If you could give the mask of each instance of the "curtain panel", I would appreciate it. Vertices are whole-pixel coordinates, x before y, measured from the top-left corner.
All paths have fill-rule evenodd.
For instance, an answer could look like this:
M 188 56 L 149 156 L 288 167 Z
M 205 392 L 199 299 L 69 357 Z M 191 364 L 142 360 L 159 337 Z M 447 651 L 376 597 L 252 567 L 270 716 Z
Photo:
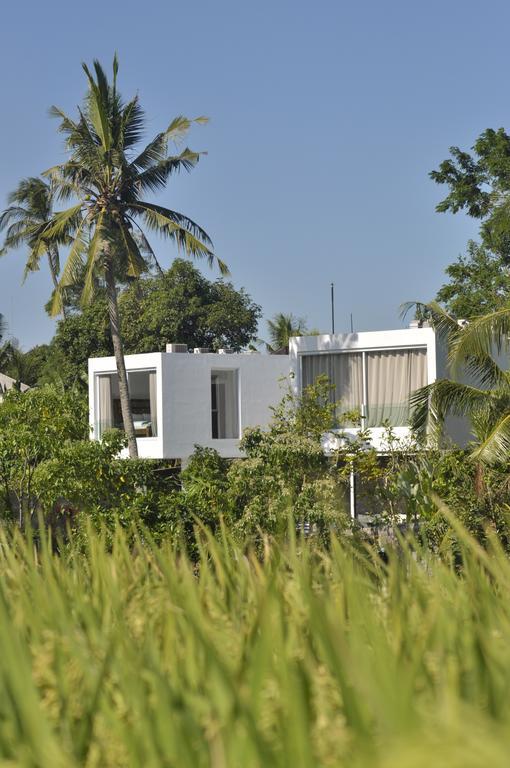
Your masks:
M 367 368 L 368 397 L 367 410 L 367 427 L 374 427 L 381 426 L 386 423 L 393 427 L 406 426 L 410 423 L 410 414 L 409 396 L 415 391 L 427 383 L 427 361 L 426 350 L 422 349 L 366 352 Z

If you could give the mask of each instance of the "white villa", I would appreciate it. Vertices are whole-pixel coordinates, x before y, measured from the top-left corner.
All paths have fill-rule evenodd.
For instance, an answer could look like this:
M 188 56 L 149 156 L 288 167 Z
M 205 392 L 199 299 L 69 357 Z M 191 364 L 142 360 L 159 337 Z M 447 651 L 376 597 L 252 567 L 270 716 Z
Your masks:
M 216 449 L 224 458 L 240 457 L 239 443 L 242 432 L 247 426 L 267 426 L 271 417 L 271 407 L 279 402 L 283 393 L 281 380 L 289 374 L 289 356 L 243 353 L 232 353 L 226 349 L 214 354 L 199 348 L 191 355 L 185 345 L 169 344 L 166 351 L 125 356 L 139 455 L 146 458 L 186 459 L 193 453 L 195 445 Z M 89 406 L 92 437 L 98 440 L 105 429 L 122 426 L 118 382 L 114 357 L 89 359 Z
M 191 355 L 185 345 L 169 344 L 166 351 L 126 356 L 130 394 L 140 457 L 186 460 L 193 452 L 195 445 L 216 449 L 224 458 L 240 457 L 239 441 L 244 429 L 250 426 L 267 426 L 271 417 L 271 409 L 283 396 L 282 379 L 288 379 L 297 394 L 321 374 L 326 374 L 334 386 L 331 398 L 341 401 L 342 412 L 356 410 L 361 413 L 362 428 L 369 431 L 371 445 L 384 453 L 386 425 L 390 425 L 396 437 L 403 440 L 411 438 L 409 396 L 413 391 L 446 375 L 445 355 L 431 327 L 410 327 L 406 329 L 299 337 L 291 339 L 289 355 L 233 353 L 226 349 L 214 354 L 198 348 Z M 114 357 L 89 359 L 89 400 L 92 437 L 99 440 L 105 429 L 122 426 L 118 382 Z M 464 444 L 469 437 L 465 423 L 458 419 L 448 419 L 446 431 L 455 443 Z M 338 437 L 333 434 L 325 438 L 325 450 L 330 451 L 339 445 Z M 338 430 L 347 439 L 358 432 L 358 428 L 348 425 Z

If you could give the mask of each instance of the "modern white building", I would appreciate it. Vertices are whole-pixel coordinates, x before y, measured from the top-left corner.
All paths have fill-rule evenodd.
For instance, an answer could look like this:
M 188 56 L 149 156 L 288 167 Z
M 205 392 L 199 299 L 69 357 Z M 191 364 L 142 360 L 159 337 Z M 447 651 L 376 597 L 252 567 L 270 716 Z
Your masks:
M 239 443 L 243 430 L 249 426 L 267 426 L 271 417 L 271 406 L 275 406 L 283 396 L 282 381 L 289 375 L 289 356 L 243 353 L 213 353 L 205 352 L 189 353 L 184 345 L 167 345 L 167 351 L 125 356 L 139 455 L 146 458 L 186 459 L 193 453 L 195 445 L 216 449 L 221 456 L 229 458 L 240 457 Z M 106 429 L 122 426 L 118 381 L 114 356 L 89 359 L 89 406 L 92 437 L 98 440 Z
M 411 438 L 409 396 L 417 389 L 447 375 L 445 351 L 431 327 L 415 327 L 395 330 L 321 335 L 292 338 L 290 344 L 290 361 L 293 385 L 296 393 L 314 382 L 321 373 L 327 375 L 334 388 L 330 395 L 332 402 L 340 401 L 340 419 L 338 432 L 347 439 L 356 437 L 360 428 L 341 420 L 341 413 L 356 410 L 361 416 L 361 429 L 368 430 L 372 446 L 383 452 L 386 447 L 387 425 L 391 426 L 395 438 L 405 442 Z M 459 419 L 449 418 L 445 426 L 445 431 L 453 442 L 463 445 L 469 437 L 466 423 Z M 325 437 L 325 448 L 328 452 L 339 446 L 339 438 L 332 434 Z

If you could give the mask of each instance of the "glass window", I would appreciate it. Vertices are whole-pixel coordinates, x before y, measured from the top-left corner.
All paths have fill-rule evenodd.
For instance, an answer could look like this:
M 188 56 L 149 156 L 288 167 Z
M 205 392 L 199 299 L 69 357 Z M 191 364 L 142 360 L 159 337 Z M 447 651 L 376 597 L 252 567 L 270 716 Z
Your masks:
M 302 356 L 302 377 L 303 387 L 313 385 L 319 375 L 326 375 L 333 387 L 330 393 L 330 401 L 338 403 L 338 410 L 340 414 L 350 411 L 360 411 L 363 398 L 363 369 L 361 352 L 343 352 L 341 353 L 331 353 L 308 355 Z
M 302 381 L 303 388 L 312 385 L 320 374 L 326 375 L 334 387 L 330 395 L 330 401 L 339 403 L 337 410 L 339 413 L 357 410 L 364 415 L 364 426 L 371 427 L 382 426 L 386 423 L 392 426 L 407 426 L 410 422 L 410 411 L 409 398 L 412 393 L 427 383 L 427 354 L 424 348 L 350 352 L 341 352 L 303 355 L 301 359 Z
M 157 436 L 157 384 L 156 371 L 128 371 L 128 385 L 136 437 L 152 437 Z M 98 374 L 98 400 L 96 432 L 100 437 L 106 429 L 116 428 L 123 429 L 123 423 L 120 402 L 120 395 L 117 374 Z
M 236 370 L 211 371 L 211 411 L 212 439 L 218 439 L 239 438 L 239 414 L 238 391 L 238 374 Z
M 403 350 L 374 351 L 366 353 L 367 367 L 367 388 L 368 392 L 367 415 L 367 427 L 381 426 L 386 423 L 393 427 L 406 426 L 410 423 L 410 411 L 409 398 L 412 393 L 427 383 L 427 358 L 425 349 L 409 349 Z

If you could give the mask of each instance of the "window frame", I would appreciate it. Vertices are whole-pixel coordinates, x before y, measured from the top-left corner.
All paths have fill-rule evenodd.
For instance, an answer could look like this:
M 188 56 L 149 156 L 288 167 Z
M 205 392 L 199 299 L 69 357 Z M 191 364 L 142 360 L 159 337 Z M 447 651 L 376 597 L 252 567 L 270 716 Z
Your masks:
M 94 374 L 95 382 L 94 386 L 95 398 L 95 406 L 94 420 L 98 427 L 94 426 L 94 431 L 98 440 L 102 438 L 102 432 L 99 427 L 100 421 L 100 405 L 99 378 L 102 376 L 118 376 L 117 370 L 108 370 L 106 371 L 96 371 Z M 149 367 L 126 369 L 128 381 L 128 390 L 129 388 L 129 373 L 154 373 L 156 376 L 156 399 L 158 402 L 159 384 L 158 368 L 154 366 Z M 146 436 L 136 436 L 136 440 L 153 441 L 158 440 L 160 434 L 161 418 L 158 406 L 155 420 L 156 426 L 156 435 Z M 110 427 L 114 429 L 117 427 Z
M 241 423 L 241 403 L 240 399 L 241 385 L 240 367 L 232 368 L 226 368 L 220 367 L 218 368 L 211 368 L 209 372 L 209 382 L 210 404 L 209 412 L 210 416 L 209 420 L 211 440 L 240 440 L 242 430 Z M 218 402 L 216 397 L 216 408 L 213 410 L 213 398 L 212 394 L 213 388 L 213 377 L 219 374 L 229 374 L 233 376 L 235 381 L 235 397 L 234 399 L 236 411 L 237 435 L 229 437 L 214 437 L 213 432 L 213 413 L 219 414 Z M 217 422 L 217 427 L 219 426 L 219 422 Z
M 362 355 L 362 398 L 363 402 L 360 405 L 360 410 L 361 422 L 360 427 L 361 431 L 377 429 L 381 429 L 385 425 L 367 427 L 368 413 L 369 406 L 368 399 L 368 376 L 367 353 L 403 352 L 425 351 L 426 357 L 427 383 L 428 383 L 429 346 L 426 344 L 374 346 L 369 347 L 344 349 L 338 350 L 333 349 L 319 350 L 310 350 L 298 353 L 299 363 L 298 367 L 299 373 L 299 386 L 301 393 L 303 389 L 303 370 L 302 361 L 304 357 L 315 355 L 337 355 L 359 353 Z M 409 424 L 394 428 L 410 428 Z

